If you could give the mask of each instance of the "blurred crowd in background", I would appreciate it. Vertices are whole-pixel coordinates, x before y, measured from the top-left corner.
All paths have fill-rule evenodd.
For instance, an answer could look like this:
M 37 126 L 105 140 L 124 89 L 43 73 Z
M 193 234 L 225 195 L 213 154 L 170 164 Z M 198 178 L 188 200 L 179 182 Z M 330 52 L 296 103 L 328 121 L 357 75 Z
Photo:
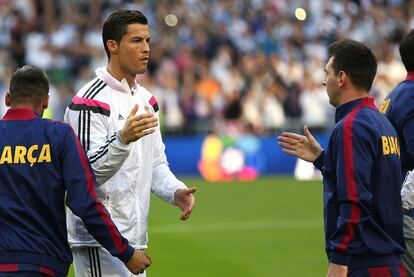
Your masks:
M 0 0 L 0 98 L 6 92 L 11 75 L 16 68 L 25 64 L 34 64 L 46 69 L 51 82 L 51 104 L 47 116 L 61 121 L 66 107 L 75 93 L 87 82 L 95 76 L 94 69 L 107 64 L 101 36 L 102 24 L 109 14 L 115 9 L 138 9 L 148 17 L 151 34 L 151 56 L 148 71 L 137 80 L 156 96 L 162 112 L 162 128 L 166 135 L 199 134 L 213 133 L 228 135 L 234 135 L 246 133 L 269 134 L 282 130 L 298 130 L 306 123 L 312 130 L 327 130 L 333 124 L 334 110 L 329 104 L 323 85 L 327 46 L 336 39 L 349 38 L 364 42 L 374 49 L 379 63 L 377 76 L 371 92 L 379 104 L 387 93 L 407 75 L 398 55 L 398 42 L 407 31 L 414 27 L 414 1 L 405 0 L 292 0 L 179 0 L 175 1 L 159 0 L 135 1 L 109 0 Z M 299 6 L 306 11 L 306 18 L 300 21 L 294 13 Z M 0 114 L 4 114 L 6 108 L 1 99 Z

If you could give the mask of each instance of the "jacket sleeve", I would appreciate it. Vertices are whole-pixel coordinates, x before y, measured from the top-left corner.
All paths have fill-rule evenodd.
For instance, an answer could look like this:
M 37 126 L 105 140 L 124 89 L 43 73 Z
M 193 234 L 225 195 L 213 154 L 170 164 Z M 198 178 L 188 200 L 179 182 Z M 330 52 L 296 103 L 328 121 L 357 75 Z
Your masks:
M 178 180 L 175 176 L 171 171 L 168 165 L 167 159 L 165 153 L 165 146 L 162 139 L 159 127 L 158 127 L 154 134 L 155 138 L 154 149 L 154 162 L 153 167 L 152 178 L 151 191 L 156 195 L 165 201 L 171 204 L 175 204 L 175 200 L 174 193 L 179 189 L 183 188 L 187 188 L 185 184 Z
M 83 110 L 72 110 L 67 108 L 64 121 L 72 126 L 82 145 L 86 152 L 91 164 L 94 173 L 96 177 L 97 184 L 101 185 L 113 177 L 123 164 L 130 152 L 131 146 L 122 143 L 119 136 L 119 132 L 109 133 L 108 126 L 109 117 L 110 116 L 88 110 L 87 107 Z
M 317 157 L 313 163 L 313 164 L 316 168 L 322 172 L 323 172 L 325 159 L 325 153 L 324 149 L 318 157 Z
M 332 134 L 334 141 L 336 157 L 336 199 L 332 199 L 338 207 L 338 220 L 336 223 L 336 231 L 331 237 L 327 238 L 327 246 L 329 261 L 337 264 L 348 265 L 350 260 L 351 255 L 357 253 L 361 248 L 364 243 L 364 239 L 361 235 L 361 229 L 373 236 L 377 235 L 370 222 L 371 216 L 372 196 L 371 181 L 373 161 L 378 151 L 375 147 L 376 139 L 367 131 L 368 127 L 353 121 L 348 116 L 339 130 Z M 333 196 L 335 198 L 335 192 Z
M 95 179 L 85 154 L 76 136 L 71 128 L 67 125 L 64 145 L 60 158 L 62 165 L 63 176 L 64 184 L 67 190 L 66 203 L 73 213 L 81 218 L 90 234 L 112 255 L 117 257 L 124 262 L 128 261 L 133 254 L 134 250 L 128 243 L 127 239 L 122 236 L 113 222 L 104 206 L 97 200 L 95 192 Z

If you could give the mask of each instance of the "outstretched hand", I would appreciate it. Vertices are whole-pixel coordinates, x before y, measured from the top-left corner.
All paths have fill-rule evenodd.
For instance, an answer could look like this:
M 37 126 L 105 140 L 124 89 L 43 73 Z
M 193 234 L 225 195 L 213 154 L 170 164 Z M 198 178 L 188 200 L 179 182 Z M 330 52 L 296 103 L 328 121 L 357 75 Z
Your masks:
M 178 189 L 175 193 L 175 201 L 177 205 L 181 209 L 182 213 L 180 219 L 181 220 L 185 221 L 186 220 L 190 217 L 192 211 L 195 205 L 195 198 L 192 194 L 196 192 L 196 188 L 192 188 Z
M 135 115 L 138 110 L 138 105 L 136 104 L 133 108 L 128 116 L 124 126 L 120 132 L 122 140 L 126 145 L 154 132 L 155 131 L 154 127 L 158 126 L 158 121 L 156 116 L 150 112 L 148 108 L 146 108 L 144 113 L 137 116 Z
M 283 147 L 282 151 L 286 154 L 290 155 L 295 156 L 306 161 L 314 162 L 319 155 L 320 155 L 323 150 L 321 147 L 309 131 L 307 126 L 304 126 L 304 132 L 305 136 L 294 133 L 288 132 L 283 132 L 281 136 L 277 137 L 279 146 Z

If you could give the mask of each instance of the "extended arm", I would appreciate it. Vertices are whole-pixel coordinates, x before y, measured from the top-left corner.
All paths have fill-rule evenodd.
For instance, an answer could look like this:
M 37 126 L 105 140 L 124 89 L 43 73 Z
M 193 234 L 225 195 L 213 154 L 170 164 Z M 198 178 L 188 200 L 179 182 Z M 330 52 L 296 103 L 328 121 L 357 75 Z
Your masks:
M 180 217 L 181 220 L 187 220 L 190 216 L 195 204 L 195 200 L 193 193 L 197 190 L 194 188 L 187 188 L 184 183 L 178 180 L 169 168 L 165 152 L 165 147 L 162 141 L 161 134 L 158 127 L 155 134 L 156 138 L 156 141 L 154 145 L 154 159 L 155 161 L 153 167 L 151 190 L 152 192 L 165 201 L 177 205 L 181 209 L 182 213 Z

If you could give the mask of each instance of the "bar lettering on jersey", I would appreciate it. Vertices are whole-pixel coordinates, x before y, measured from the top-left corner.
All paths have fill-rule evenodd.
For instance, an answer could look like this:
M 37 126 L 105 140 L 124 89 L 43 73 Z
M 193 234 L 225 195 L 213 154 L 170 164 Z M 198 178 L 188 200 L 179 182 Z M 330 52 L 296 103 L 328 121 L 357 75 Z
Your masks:
M 395 154 L 399 156 L 400 156 L 400 150 L 398 140 L 396 137 L 386 136 L 381 136 L 382 144 L 383 155 L 385 156 L 386 155 Z

